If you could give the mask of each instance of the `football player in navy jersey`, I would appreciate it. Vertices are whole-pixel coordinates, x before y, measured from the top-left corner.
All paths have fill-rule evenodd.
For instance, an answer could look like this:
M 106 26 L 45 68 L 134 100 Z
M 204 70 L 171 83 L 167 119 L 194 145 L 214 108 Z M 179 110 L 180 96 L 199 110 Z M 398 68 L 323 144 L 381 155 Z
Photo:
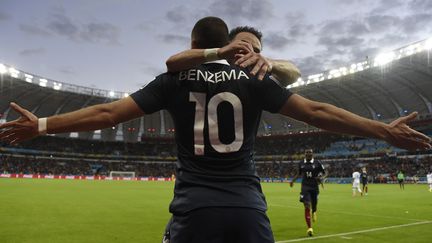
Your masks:
M 302 178 L 301 187 L 300 198 L 300 202 L 304 203 L 305 213 L 305 218 L 308 229 L 307 230 L 307 234 L 312 237 L 313 233 L 311 219 L 311 212 L 313 219 L 314 223 L 317 219 L 317 207 L 319 191 L 319 184 L 321 184 L 323 179 L 328 175 L 322 164 L 317 160 L 313 158 L 313 149 L 305 149 L 305 156 L 304 160 L 299 162 L 297 172 L 290 183 L 290 186 L 293 187 L 295 181 L 300 177 Z
M 175 138 L 178 148 L 178 156 L 174 197 L 170 205 L 170 212 L 174 215 L 170 230 L 172 243 L 218 242 L 255 243 L 267 243 L 274 242 L 269 220 L 266 214 L 267 205 L 262 191 L 253 156 L 253 147 L 261 116 L 263 110 L 288 116 L 320 128 L 336 132 L 381 139 L 395 146 L 407 149 L 430 149 L 430 138 L 408 127 L 406 123 L 416 117 L 416 112 L 387 124 L 367 119 L 328 104 L 308 100 L 281 87 L 268 74 L 261 80 L 249 73 L 246 69 L 230 65 L 224 61 L 212 61 L 220 58 L 229 59 L 237 53 L 227 53 L 219 50 L 228 44 L 228 29 L 223 20 L 215 17 L 207 17 L 198 21 L 192 31 L 191 48 L 205 48 L 203 55 L 210 62 L 182 72 L 161 74 L 146 86 L 128 97 L 113 102 L 91 106 L 75 111 L 50 117 L 40 118 L 15 103 L 11 103 L 11 108 L 22 116 L 16 120 L 0 124 L 0 140 L 14 144 L 42 135 L 59 133 L 97 130 L 111 127 L 117 124 L 165 109 L 170 113 L 175 125 Z
M 262 43 L 262 33 L 253 27 L 245 26 L 241 26 L 231 30 L 229 34 L 230 44 L 218 50 L 218 56 L 220 55 L 226 58 L 232 65 L 235 64 L 244 67 L 250 67 L 250 73 L 257 76 L 259 80 L 263 80 L 265 73 L 271 73 L 272 77 L 283 87 L 284 87 L 296 81 L 300 76 L 300 72 L 296 66 L 290 62 L 285 60 L 281 60 L 269 59 L 261 55 Z M 207 61 L 204 55 L 205 49 L 190 49 L 174 55 L 169 58 L 166 62 L 168 72 L 177 72 L 187 70 L 195 67 L 206 62 Z M 170 236 L 170 226 L 173 222 L 171 218 L 166 227 L 163 237 L 163 243 L 169 242 Z
M 368 177 L 366 167 L 364 167 L 362 168 L 361 177 L 362 191 L 361 195 L 363 196 L 363 194 L 367 196 L 368 194 Z

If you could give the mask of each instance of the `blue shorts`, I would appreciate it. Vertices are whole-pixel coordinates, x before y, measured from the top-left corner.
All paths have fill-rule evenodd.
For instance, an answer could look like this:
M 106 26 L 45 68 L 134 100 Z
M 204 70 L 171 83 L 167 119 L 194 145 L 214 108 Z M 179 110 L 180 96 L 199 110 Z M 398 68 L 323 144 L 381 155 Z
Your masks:
M 249 208 L 209 207 L 194 210 L 184 215 L 173 215 L 172 221 L 170 227 L 170 243 L 247 243 L 274 243 L 274 240 L 269 220 L 265 212 L 258 210 Z
M 319 191 L 318 187 L 304 186 L 301 187 L 300 197 L 299 201 L 303 203 L 316 203 L 318 200 Z

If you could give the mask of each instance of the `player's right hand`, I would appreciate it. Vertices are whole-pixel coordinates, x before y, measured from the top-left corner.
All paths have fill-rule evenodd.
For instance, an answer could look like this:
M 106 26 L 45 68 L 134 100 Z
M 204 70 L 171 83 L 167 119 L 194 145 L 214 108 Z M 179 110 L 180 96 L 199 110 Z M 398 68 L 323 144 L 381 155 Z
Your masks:
M 27 110 L 12 102 L 10 105 L 11 108 L 21 115 L 18 119 L 6 123 L 0 124 L 0 140 L 12 144 L 16 144 L 21 142 L 35 137 L 39 135 L 38 128 L 38 118 L 33 114 Z
M 253 67 L 250 72 L 253 75 L 257 75 L 257 76 L 259 80 L 263 80 L 264 77 L 266 73 L 271 73 L 272 69 L 272 65 L 270 61 L 270 60 L 263 56 L 259 53 L 251 52 L 244 54 L 236 54 L 235 56 L 235 60 L 236 58 L 235 64 L 240 66 L 244 68 L 249 67 Z
M 251 44 L 242 40 L 234 40 L 229 44 L 223 47 L 219 48 L 218 53 L 217 53 L 219 58 L 228 60 L 232 60 L 234 59 L 236 54 L 240 54 L 240 53 L 244 54 L 246 53 L 253 52 L 253 48 Z

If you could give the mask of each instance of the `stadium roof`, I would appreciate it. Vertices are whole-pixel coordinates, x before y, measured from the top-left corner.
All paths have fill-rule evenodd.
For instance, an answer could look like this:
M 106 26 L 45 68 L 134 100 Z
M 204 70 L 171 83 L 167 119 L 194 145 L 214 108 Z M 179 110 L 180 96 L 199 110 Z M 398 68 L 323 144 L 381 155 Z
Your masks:
M 397 49 L 358 63 L 308 76 L 289 86 L 292 91 L 310 99 L 329 103 L 366 117 L 378 120 L 389 120 L 417 110 L 422 116 L 429 116 L 432 112 L 432 38 Z M 0 63 L 0 121 L 17 119 L 17 114 L 11 113 L 9 107 L 9 102 L 14 101 L 41 117 L 68 112 L 88 106 L 112 101 L 127 96 L 126 92 L 117 92 L 74 85 L 55 81 L 25 72 Z M 171 136 L 174 132 L 174 126 L 170 115 L 165 111 L 161 111 L 154 114 L 121 124 L 113 128 L 92 132 L 64 134 L 58 135 L 91 139 L 115 140 L 132 142 L 138 141 L 140 135 L 153 136 Z M 300 122 L 275 114 L 264 112 L 261 120 L 259 135 L 283 134 L 314 129 Z

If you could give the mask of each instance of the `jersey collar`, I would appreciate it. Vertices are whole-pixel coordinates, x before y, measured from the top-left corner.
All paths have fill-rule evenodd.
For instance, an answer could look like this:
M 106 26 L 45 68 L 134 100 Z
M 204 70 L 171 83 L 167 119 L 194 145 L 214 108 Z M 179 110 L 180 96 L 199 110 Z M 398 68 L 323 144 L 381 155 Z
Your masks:
M 314 159 L 313 157 L 310 161 L 310 163 L 314 163 Z M 304 163 L 308 163 L 306 159 L 304 159 Z
M 225 59 L 222 59 L 218 60 L 206 62 L 203 64 L 213 64 L 213 63 L 226 65 L 230 66 L 230 65 Z

